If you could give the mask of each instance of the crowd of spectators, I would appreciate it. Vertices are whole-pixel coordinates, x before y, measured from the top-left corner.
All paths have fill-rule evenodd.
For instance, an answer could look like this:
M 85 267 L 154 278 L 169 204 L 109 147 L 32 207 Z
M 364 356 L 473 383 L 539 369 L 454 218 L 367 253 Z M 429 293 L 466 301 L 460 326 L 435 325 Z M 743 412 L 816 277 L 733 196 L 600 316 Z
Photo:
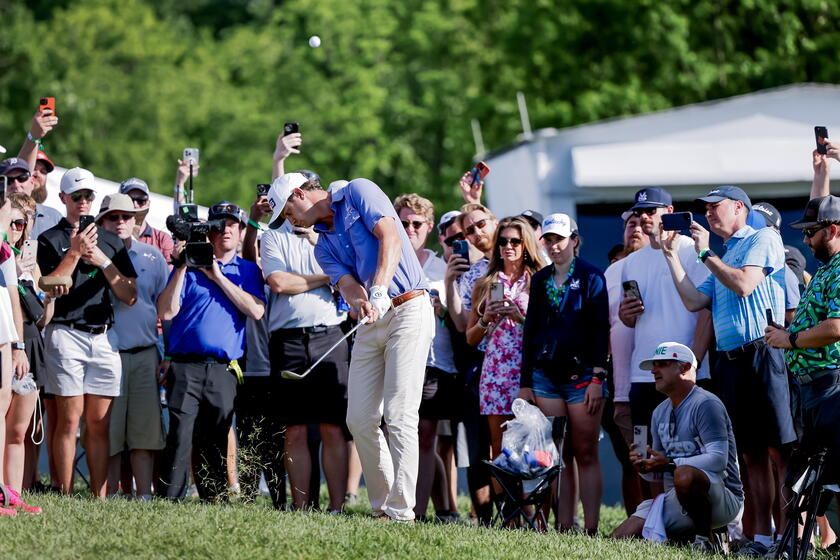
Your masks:
M 752 203 L 745 190 L 721 185 L 695 200 L 710 226 L 687 222 L 682 234 L 663 225 L 676 206 L 669 191 L 658 187 L 641 188 L 619 217 L 625 230 L 605 272 L 579 257 L 584 235 L 571 215 L 530 210 L 500 219 L 480 202 L 483 183 L 468 172 L 459 182 L 466 204 L 442 213 L 418 193 L 401 194 L 392 201 L 370 180 L 335 181 L 325 189 L 317 172 L 284 169 L 303 142 L 299 132 L 278 136 L 269 190 L 258 193 L 248 212 L 228 200 L 210 206 L 203 241 L 183 241 L 148 224 L 150 187 L 134 176 L 101 200 L 91 171 L 71 168 L 59 180 L 62 211 L 45 205 L 47 176 L 56 169 L 42 145 L 59 120 L 46 109 L 36 114 L 19 154 L 0 163 L 6 187 L 0 222 L 3 233 L 0 302 L 0 444 L 0 515 L 42 512 L 20 498 L 22 490 L 74 493 L 78 443 L 85 451 L 94 496 L 183 499 L 193 491 L 204 501 L 254 500 L 262 477 L 275 508 L 318 509 L 322 468 L 329 496 L 323 511 L 339 515 L 355 498 L 362 469 L 375 518 L 400 522 L 457 520 L 457 468 L 466 467 L 472 518 L 488 526 L 500 489 L 484 462 L 498 456 L 516 397 L 535 403 L 547 417 L 566 417 L 560 497 L 553 504 L 555 529 L 598 533 L 603 477 L 598 452 L 601 429 L 608 434 L 621 464 L 622 498 L 629 518 L 614 533 L 619 537 L 659 534 L 668 539 L 692 539 L 699 549 L 713 548 L 713 532 L 732 525 L 744 556 L 769 555 L 784 524 L 785 480 L 793 446 L 817 438 L 830 449 L 830 464 L 840 463 L 840 277 L 840 199 L 829 195 L 829 159 L 840 159 L 840 147 L 826 141 L 826 154 L 813 153 L 815 176 L 804 217 L 793 224 L 822 266 L 811 278 L 800 252 L 781 243 L 781 215 L 769 202 Z M 176 209 L 184 199 L 190 165 L 178 160 L 175 188 Z M 49 455 L 49 484 L 43 484 L 37 466 L 40 447 Z M 719 256 L 710 248 L 710 232 L 721 238 L 726 252 Z M 197 266 L 189 251 L 205 250 L 208 262 Z M 822 545 L 832 544 L 832 528 L 824 524 Z M 309 372 L 301 379 L 286 379 L 288 372 Z M 428 248 L 436 236 L 443 254 Z

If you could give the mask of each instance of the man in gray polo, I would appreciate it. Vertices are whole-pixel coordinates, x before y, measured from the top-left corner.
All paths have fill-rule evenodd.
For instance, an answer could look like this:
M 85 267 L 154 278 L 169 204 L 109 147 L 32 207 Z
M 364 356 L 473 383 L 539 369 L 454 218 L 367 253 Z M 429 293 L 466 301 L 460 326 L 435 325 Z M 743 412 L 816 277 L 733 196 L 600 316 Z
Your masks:
M 137 275 L 136 285 L 137 299 L 133 307 L 119 301 L 114 304 L 114 327 L 117 337 L 122 367 L 121 393 L 112 404 L 110 427 L 110 455 L 108 489 L 109 496 L 116 493 L 120 477 L 122 452 L 129 451 L 136 495 L 140 500 L 147 501 L 152 498 L 152 474 L 155 451 L 163 449 L 165 443 L 161 418 L 161 409 L 156 374 L 162 357 L 157 346 L 158 340 L 156 301 L 167 284 L 168 268 L 161 252 L 155 247 L 132 238 L 137 209 L 129 196 L 124 194 L 112 194 L 103 200 L 96 222 L 104 229 L 117 235 L 124 243 Z M 132 492 L 132 480 L 124 480 L 123 492 L 130 496 Z

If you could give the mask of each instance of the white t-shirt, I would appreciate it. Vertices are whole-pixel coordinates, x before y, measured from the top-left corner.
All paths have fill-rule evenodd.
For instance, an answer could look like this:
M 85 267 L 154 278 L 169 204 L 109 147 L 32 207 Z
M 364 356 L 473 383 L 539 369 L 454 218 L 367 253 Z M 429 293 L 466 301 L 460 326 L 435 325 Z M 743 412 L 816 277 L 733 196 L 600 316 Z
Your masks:
M 629 402 L 629 395 L 631 383 L 631 372 L 630 363 L 635 335 L 634 330 L 623 324 L 618 316 L 618 309 L 623 297 L 623 292 L 621 282 L 622 273 L 625 261 L 622 259 L 610 265 L 604 272 L 609 300 L 610 344 L 612 360 L 614 388 L 615 393 L 613 401 L 618 402 Z
M 14 255 L 12 255 L 0 265 L 0 345 L 18 341 L 18 337 L 14 322 L 10 296 L 10 290 L 17 290 L 17 275 Z
M 427 366 L 436 368 L 449 373 L 455 373 L 456 371 L 450 335 L 448 330 L 436 316 L 435 319 L 435 333 L 427 361 Z M 446 263 L 430 250 L 424 249 L 428 256 L 422 268 L 426 280 L 432 290 L 437 290 L 441 303 L 446 307 L 446 299 L 444 277 L 446 270 Z
M 346 313 L 339 313 L 329 284 L 297 295 L 274 294 L 278 297 L 272 299 L 268 322 L 269 332 L 284 328 L 294 328 L 318 326 L 332 326 L 340 324 L 346 318 Z M 324 274 L 314 255 L 314 248 L 308 240 L 292 233 L 290 222 L 288 220 L 280 229 L 265 231 L 262 236 L 260 254 L 263 273 L 266 279 L 273 273 L 280 271 L 305 275 Z
M 645 309 L 644 313 L 638 317 L 635 326 L 633 352 L 631 358 L 631 382 L 654 382 L 653 373 L 639 369 L 640 362 L 651 357 L 659 344 L 668 341 L 678 342 L 691 347 L 698 314 L 686 309 L 678 293 L 662 251 L 648 245 L 625 258 L 621 276 L 622 282 L 632 280 L 638 283 Z M 676 241 L 679 258 L 688 276 L 695 286 L 699 285 L 711 274 L 704 263 L 698 263 L 693 240 L 687 236 L 679 235 Z M 699 365 L 697 379 L 709 378 L 708 354 Z

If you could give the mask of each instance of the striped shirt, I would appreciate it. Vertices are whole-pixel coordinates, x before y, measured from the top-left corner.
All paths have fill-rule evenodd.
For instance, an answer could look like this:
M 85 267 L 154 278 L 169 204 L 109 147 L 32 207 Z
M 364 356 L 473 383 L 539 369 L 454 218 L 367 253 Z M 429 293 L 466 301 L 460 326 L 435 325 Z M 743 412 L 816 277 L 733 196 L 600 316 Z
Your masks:
M 783 322 L 785 297 L 784 250 L 780 234 L 771 228 L 756 230 L 749 226 L 745 226 L 736 232 L 725 243 L 725 253 L 721 258 L 725 265 L 736 268 L 751 266 L 761 267 L 767 275 L 748 297 L 741 297 L 727 288 L 713 274 L 696 288 L 710 298 L 718 350 L 725 351 L 732 350 L 752 341 L 763 337 L 767 324 L 766 309 L 771 309 L 776 322 Z

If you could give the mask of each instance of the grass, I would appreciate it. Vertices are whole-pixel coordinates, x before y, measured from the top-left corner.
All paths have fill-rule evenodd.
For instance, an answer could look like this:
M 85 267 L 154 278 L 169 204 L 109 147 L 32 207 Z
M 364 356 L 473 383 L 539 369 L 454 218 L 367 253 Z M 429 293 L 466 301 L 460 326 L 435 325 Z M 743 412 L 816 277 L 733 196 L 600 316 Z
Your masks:
M 31 495 L 26 500 L 45 509 L 41 516 L 19 515 L 14 518 L 0 518 L 0 531 L 8 556 L 15 558 L 186 558 L 379 559 L 405 558 L 414 560 L 470 558 L 512 559 L 571 558 L 607 560 L 624 559 L 664 560 L 696 557 L 691 551 L 637 541 L 623 542 L 577 535 L 477 528 L 466 524 L 448 525 L 421 523 L 412 526 L 372 520 L 366 506 L 353 506 L 345 516 L 274 511 L 263 499 L 257 504 L 204 505 L 194 501 L 178 504 L 158 500 L 146 503 L 118 499 L 101 502 L 89 498 Z M 623 518 L 623 511 L 618 508 L 603 508 L 602 531 L 611 531 Z

